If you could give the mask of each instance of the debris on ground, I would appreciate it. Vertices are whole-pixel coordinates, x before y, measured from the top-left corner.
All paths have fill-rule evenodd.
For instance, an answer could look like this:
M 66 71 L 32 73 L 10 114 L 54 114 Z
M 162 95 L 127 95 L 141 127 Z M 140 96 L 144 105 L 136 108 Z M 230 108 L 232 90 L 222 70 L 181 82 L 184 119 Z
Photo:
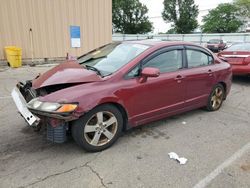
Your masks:
M 187 160 L 187 159 L 183 157 L 179 157 L 175 152 L 172 152 L 168 153 L 168 154 L 171 160 L 172 159 L 173 159 L 177 161 L 182 165 L 186 164 Z

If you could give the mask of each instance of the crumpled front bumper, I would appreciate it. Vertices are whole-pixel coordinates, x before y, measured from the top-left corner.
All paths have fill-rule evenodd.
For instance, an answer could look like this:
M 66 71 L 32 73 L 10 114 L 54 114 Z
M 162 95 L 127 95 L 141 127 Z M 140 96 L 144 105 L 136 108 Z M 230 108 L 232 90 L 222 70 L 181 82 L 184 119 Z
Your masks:
M 30 126 L 37 126 L 39 124 L 40 120 L 40 118 L 35 115 L 28 109 L 26 105 L 27 105 L 26 101 L 23 96 L 18 87 L 16 87 L 12 90 L 11 94 L 14 101 L 19 112 L 25 120 Z
M 55 143 L 62 143 L 66 141 L 67 139 L 68 124 L 67 121 L 69 121 L 72 119 L 71 116 L 55 114 L 45 113 L 37 111 L 29 110 L 27 107 L 27 103 L 25 99 L 25 97 L 20 90 L 22 90 L 22 85 L 17 84 L 17 86 L 13 88 L 12 92 L 11 93 L 13 99 L 19 112 L 28 124 L 29 126 L 36 127 L 41 124 L 43 124 L 47 129 L 47 140 L 51 141 Z

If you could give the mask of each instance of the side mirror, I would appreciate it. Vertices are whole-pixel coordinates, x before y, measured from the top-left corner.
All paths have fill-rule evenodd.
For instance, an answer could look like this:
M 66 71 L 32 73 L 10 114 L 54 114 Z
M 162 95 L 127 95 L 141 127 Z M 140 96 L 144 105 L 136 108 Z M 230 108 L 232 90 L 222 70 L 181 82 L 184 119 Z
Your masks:
M 145 67 L 141 72 L 139 82 L 141 83 L 146 82 L 148 77 L 158 77 L 160 74 L 160 70 L 157 68 L 149 67 Z

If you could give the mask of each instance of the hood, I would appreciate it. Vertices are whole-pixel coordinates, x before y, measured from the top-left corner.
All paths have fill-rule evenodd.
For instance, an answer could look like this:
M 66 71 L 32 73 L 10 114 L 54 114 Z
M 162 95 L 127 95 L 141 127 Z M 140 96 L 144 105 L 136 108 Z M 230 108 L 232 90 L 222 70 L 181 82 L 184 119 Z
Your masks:
M 60 64 L 41 75 L 37 78 L 32 81 L 32 86 L 35 90 L 36 89 L 47 86 L 63 84 L 83 83 L 87 83 L 92 82 L 101 81 L 101 79 L 95 72 L 84 69 L 77 61 L 67 61 L 65 62 Z

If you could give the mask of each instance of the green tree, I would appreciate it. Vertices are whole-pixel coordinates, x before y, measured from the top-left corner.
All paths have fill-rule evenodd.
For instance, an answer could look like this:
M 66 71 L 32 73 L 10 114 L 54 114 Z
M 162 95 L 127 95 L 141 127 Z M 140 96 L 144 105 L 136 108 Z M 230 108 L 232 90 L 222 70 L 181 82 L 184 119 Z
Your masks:
M 203 32 L 208 33 L 230 33 L 238 31 L 239 27 L 243 24 L 241 20 L 239 18 L 239 11 L 238 7 L 233 4 L 227 3 L 223 3 L 225 4 L 219 4 L 216 8 L 209 11 L 208 15 L 204 16 L 202 21 L 203 21 L 204 25 L 203 23 L 202 28 L 201 26 Z
M 119 32 L 129 34 L 142 34 L 150 32 L 153 29 L 152 24 L 149 20 L 147 14 L 149 9 L 138 0 L 113 0 L 112 5 L 112 10 L 113 8 L 112 14 L 113 24 L 113 28 L 115 32 Z
M 163 5 L 164 5 L 164 9 L 162 13 L 162 16 L 165 22 L 173 22 L 173 26 L 176 33 L 186 34 L 191 32 L 198 27 L 198 23 L 197 18 L 199 11 L 198 6 L 194 4 L 194 0 L 164 0 Z
M 235 4 L 240 8 L 242 14 L 247 17 L 250 18 L 250 0 L 234 0 Z
M 173 28 L 169 29 L 166 33 L 167 34 L 176 34 L 176 32 L 175 28 Z

